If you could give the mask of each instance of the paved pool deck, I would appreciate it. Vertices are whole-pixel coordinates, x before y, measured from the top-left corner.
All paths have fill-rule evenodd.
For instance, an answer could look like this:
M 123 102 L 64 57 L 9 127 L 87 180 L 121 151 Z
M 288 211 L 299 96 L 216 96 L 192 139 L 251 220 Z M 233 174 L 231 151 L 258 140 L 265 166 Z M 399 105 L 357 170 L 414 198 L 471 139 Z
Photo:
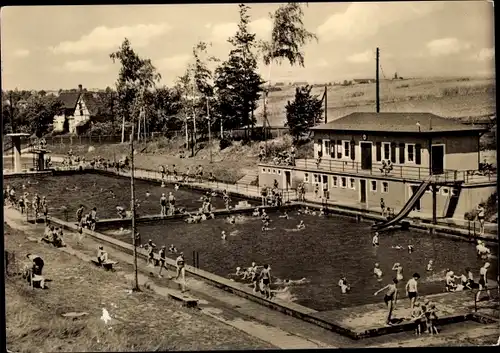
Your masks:
M 381 299 L 381 303 L 364 305 L 329 311 L 317 311 L 292 302 L 284 301 L 276 298 L 268 300 L 259 294 L 255 294 L 247 284 L 239 283 L 194 267 L 186 265 L 187 276 L 196 279 L 198 283 L 202 282 L 280 312 L 316 325 L 330 331 L 355 339 L 371 337 L 404 331 L 414 330 L 414 326 L 408 319 L 389 326 L 385 325 L 386 308 Z M 439 318 L 437 324 L 442 325 L 474 319 L 475 312 L 473 292 L 468 291 L 453 293 L 447 293 L 425 296 L 437 304 Z M 84 229 L 83 232 L 99 242 L 123 252 L 130 260 L 133 249 L 132 245 L 99 233 Z M 410 317 L 408 299 L 403 299 L 394 312 L 394 318 L 405 318 Z M 76 225 L 52 217 L 51 221 L 58 224 L 71 231 L 77 230 Z M 173 259 L 167 258 L 166 265 L 171 271 L 176 266 Z M 146 259 L 147 255 L 145 250 L 138 248 L 139 258 Z M 492 304 L 489 302 L 478 302 L 478 309 Z M 203 291 L 206 285 L 198 285 L 199 289 Z

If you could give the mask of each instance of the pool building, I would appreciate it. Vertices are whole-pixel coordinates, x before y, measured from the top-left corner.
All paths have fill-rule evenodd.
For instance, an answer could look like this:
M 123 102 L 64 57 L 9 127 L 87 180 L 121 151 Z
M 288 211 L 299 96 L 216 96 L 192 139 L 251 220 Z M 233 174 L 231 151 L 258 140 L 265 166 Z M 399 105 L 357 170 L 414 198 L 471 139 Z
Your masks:
M 276 181 L 282 189 L 295 189 L 300 182 L 305 182 L 306 199 L 319 202 L 346 203 L 362 209 L 378 208 L 382 197 L 387 207 L 394 208 L 396 213 L 408 207 L 408 212 L 413 211 L 439 218 L 463 218 L 465 213 L 470 211 L 496 191 L 496 175 L 483 175 L 479 172 L 480 154 L 479 140 L 488 128 L 464 124 L 452 119 L 443 118 L 430 113 L 365 113 L 357 112 L 312 128 L 314 135 L 314 155 L 309 158 L 296 160 L 294 166 L 275 165 L 268 163 L 259 163 L 259 187 L 270 186 Z M 315 187 L 319 189 L 317 198 L 314 191 Z

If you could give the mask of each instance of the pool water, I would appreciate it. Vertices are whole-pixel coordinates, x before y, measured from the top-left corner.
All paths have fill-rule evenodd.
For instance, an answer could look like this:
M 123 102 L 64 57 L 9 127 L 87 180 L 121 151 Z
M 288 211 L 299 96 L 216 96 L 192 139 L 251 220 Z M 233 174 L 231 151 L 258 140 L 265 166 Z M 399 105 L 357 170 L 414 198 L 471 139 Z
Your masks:
M 291 220 L 280 219 L 277 214 L 271 214 L 271 230 L 265 233 L 261 231 L 260 218 L 246 217 L 238 224 L 232 225 L 227 223 L 224 217 L 208 220 L 198 224 L 187 224 L 181 221 L 163 221 L 159 224 L 140 224 L 138 228 L 144 243 L 150 238 L 159 246 L 173 244 L 184 253 L 188 263 L 193 264 L 192 251 L 198 251 L 200 268 L 225 277 L 236 279 L 233 275 L 237 266 L 247 268 L 253 260 L 260 265 L 267 263 L 271 265 L 273 277 L 297 280 L 305 277 L 310 283 L 290 287 L 289 292 L 279 296 L 317 310 L 327 310 L 382 301 L 384 292 L 375 297 L 374 292 L 392 281 L 396 274 L 391 269 L 395 261 L 402 264 L 404 279 L 399 284 L 401 296 L 405 296 L 405 284 L 415 271 L 420 274 L 419 291 L 421 295 L 444 292 L 444 270 L 449 267 L 457 275 L 464 273 L 466 267 L 470 267 L 477 278 L 484 261 L 477 258 L 474 245 L 469 243 L 413 231 L 397 231 L 381 234 L 379 248 L 373 247 L 371 242 L 372 232 L 368 223 L 358 223 L 353 219 L 337 216 L 322 217 L 298 214 L 290 211 Z M 491 264 L 489 278 L 496 279 L 498 249 L 491 249 L 494 255 L 490 260 Z M 341 294 L 338 281 L 343 274 L 352 288 L 348 294 Z M 119 231 L 107 231 L 106 234 L 130 243 L 130 233 L 124 234 Z M 379 283 L 373 273 L 374 263 L 379 263 L 384 279 Z M 306 230 L 292 231 L 301 220 L 305 220 Z M 430 259 L 434 259 L 434 272 L 426 272 L 426 265 Z M 414 246 L 414 252 L 409 254 L 406 247 L 410 244 Z M 227 240 L 221 240 L 221 233 L 225 229 Z M 398 245 L 403 246 L 402 250 L 391 248 Z
M 76 174 L 59 176 L 41 175 L 8 179 L 4 181 L 4 188 L 8 185 L 15 187 L 17 197 L 26 191 L 30 194 L 29 198 L 30 202 L 34 194 L 38 193 L 40 197 L 46 196 L 49 207 L 49 213 L 57 218 L 72 220 L 76 220 L 76 211 L 81 203 L 85 206 L 86 212 L 90 212 L 93 207 L 97 207 L 97 215 L 100 219 L 117 218 L 116 206 L 120 206 L 130 210 L 130 178 L 113 177 L 95 174 Z M 205 193 L 190 189 L 186 186 L 181 186 L 176 192 L 172 184 L 168 184 L 163 188 L 157 183 L 141 180 L 135 180 L 135 197 L 141 202 L 136 214 L 145 215 L 160 214 L 160 196 L 164 192 L 168 198 L 168 192 L 173 192 L 176 199 L 176 206 L 184 207 L 189 211 L 195 211 L 203 205 L 200 199 Z M 225 207 L 223 199 L 219 196 L 212 199 L 212 204 L 217 210 Z M 244 198 L 231 196 L 231 206 L 235 205 Z M 67 213 L 62 210 L 62 206 L 67 207 Z M 146 197 L 146 191 L 150 191 L 150 196 Z M 21 189 L 24 183 L 26 189 Z M 256 201 L 249 201 L 250 205 Z

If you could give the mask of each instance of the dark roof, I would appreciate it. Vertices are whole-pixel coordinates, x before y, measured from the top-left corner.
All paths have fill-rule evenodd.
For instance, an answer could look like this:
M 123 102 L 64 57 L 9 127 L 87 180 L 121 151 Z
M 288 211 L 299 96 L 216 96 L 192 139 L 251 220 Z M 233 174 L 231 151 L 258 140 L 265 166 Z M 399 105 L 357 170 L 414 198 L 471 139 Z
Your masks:
M 439 132 L 474 131 L 487 131 L 484 127 L 465 125 L 454 119 L 440 117 L 431 113 L 410 113 L 390 112 L 386 113 L 364 112 L 355 112 L 328 123 L 313 127 L 312 130 L 332 130 L 355 131 L 388 132 L 398 132 L 419 133 L 417 123 L 420 123 L 420 132 L 432 133 Z
M 83 93 L 75 92 L 63 92 L 57 97 L 63 104 L 63 108 L 75 111 L 77 103 L 80 97 L 81 96 L 91 116 L 97 116 L 95 115 L 105 114 L 106 108 L 103 103 L 104 101 L 103 99 L 106 94 L 105 92 L 81 92 Z
M 61 92 L 58 97 L 58 98 L 63 104 L 63 108 L 66 109 L 74 109 L 76 108 L 76 104 L 79 98 L 80 94 L 79 92 Z

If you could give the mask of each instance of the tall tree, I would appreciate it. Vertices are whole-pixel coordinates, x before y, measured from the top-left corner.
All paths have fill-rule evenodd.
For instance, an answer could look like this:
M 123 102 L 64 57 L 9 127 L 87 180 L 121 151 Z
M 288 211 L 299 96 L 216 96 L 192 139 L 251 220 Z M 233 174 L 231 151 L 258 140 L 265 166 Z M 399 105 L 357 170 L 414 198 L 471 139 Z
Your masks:
M 315 122 L 318 121 L 323 111 L 322 106 L 322 100 L 317 96 L 311 94 L 312 86 L 305 86 L 296 88 L 295 96 L 292 102 L 288 101 L 286 107 L 286 121 L 285 126 L 289 128 L 291 134 L 296 142 L 304 135 L 308 133 L 310 128 L 314 126 Z
M 250 113 L 255 109 L 262 90 L 260 85 L 264 82 L 261 77 L 257 72 L 257 60 L 254 52 L 256 44 L 254 33 L 250 33 L 248 28 L 250 20 L 248 13 L 249 7 L 243 4 L 239 4 L 239 11 L 240 18 L 236 34 L 227 41 L 233 45 L 233 49 L 230 51 L 228 59 L 221 64 L 215 71 L 215 86 L 217 90 L 217 114 L 223 121 L 223 125 L 227 128 L 235 128 L 245 125 L 249 125 L 255 123 L 250 117 Z
M 291 66 L 297 65 L 305 67 L 305 57 L 302 47 L 313 40 L 317 40 L 317 36 L 305 28 L 303 21 L 304 12 L 300 3 L 290 2 L 281 6 L 273 13 L 268 14 L 273 21 L 273 27 L 270 41 L 263 41 L 259 43 L 263 56 L 263 60 L 265 65 L 269 66 L 268 82 L 269 86 L 265 93 L 266 98 L 268 96 L 271 83 L 271 71 L 273 63 L 281 64 L 283 60 L 287 60 Z M 264 123 L 268 125 L 266 103 L 267 105 L 267 98 L 264 101 Z
M 121 65 L 116 85 L 118 95 L 117 100 L 117 111 L 122 117 L 122 143 L 124 142 L 125 136 L 125 122 L 129 121 L 133 123 L 136 121 L 140 127 L 140 113 L 143 112 L 142 116 L 146 119 L 144 112 L 146 103 L 145 98 L 145 92 L 149 89 L 154 88 L 156 83 L 160 81 L 161 76 L 151 62 L 151 60 L 142 58 L 134 51 L 129 40 L 126 37 L 117 51 L 110 54 L 110 57 L 114 62 L 119 61 Z M 135 119 L 130 117 L 136 117 Z

